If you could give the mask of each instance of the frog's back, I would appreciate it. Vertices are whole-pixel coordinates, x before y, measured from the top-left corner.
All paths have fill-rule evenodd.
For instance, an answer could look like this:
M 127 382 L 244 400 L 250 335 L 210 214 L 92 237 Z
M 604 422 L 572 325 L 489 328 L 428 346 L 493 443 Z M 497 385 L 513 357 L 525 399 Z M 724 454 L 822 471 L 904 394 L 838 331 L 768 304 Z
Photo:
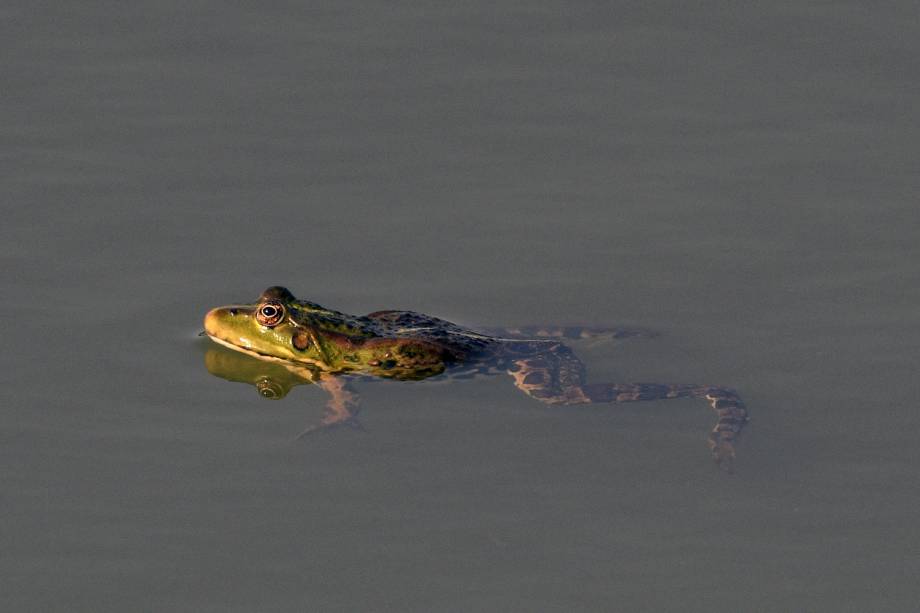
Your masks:
M 364 317 L 375 325 L 377 335 L 385 338 L 416 339 L 440 345 L 459 358 L 490 352 L 502 341 L 493 337 L 479 333 L 442 319 L 413 311 L 385 310 L 370 313 Z

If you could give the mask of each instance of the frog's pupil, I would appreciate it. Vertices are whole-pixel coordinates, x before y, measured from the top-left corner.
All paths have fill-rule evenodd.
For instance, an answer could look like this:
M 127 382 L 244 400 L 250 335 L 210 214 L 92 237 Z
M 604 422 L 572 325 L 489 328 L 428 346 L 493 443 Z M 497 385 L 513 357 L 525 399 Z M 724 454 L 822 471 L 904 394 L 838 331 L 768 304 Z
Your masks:
M 270 318 L 270 317 L 274 317 L 276 314 L 276 310 L 274 307 L 270 306 L 265 306 L 267 307 L 263 307 L 263 315 Z

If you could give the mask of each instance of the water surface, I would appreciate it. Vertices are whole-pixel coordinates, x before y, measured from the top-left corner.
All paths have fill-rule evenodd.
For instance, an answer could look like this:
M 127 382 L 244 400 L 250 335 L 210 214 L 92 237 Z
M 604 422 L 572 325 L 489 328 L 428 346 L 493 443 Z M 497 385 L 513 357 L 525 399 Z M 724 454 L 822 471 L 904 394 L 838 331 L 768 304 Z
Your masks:
M 0 249 L 4 349 L 0 354 L 3 521 L 0 572 L 6 605 L 20 611 L 229 611 L 914 610 L 918 601 L 917 348 L 920 339 L 917 180 L 918 30 L 914 5 L 808 5 L 652 7 L 629 4 L 578 8 L 553 2 L 408 5 L 347 2 L 262 8 L 208 2 L 123 6 L 86 2 L 65 7 L 24 3 L 0 11 L 4 30 L 0 127 L 4 199 Z M 282 402 L 265 402 L 252 388 L 215 379 L 204 369 L 200 322 L 207 307 L 256 297 L 269 284 L 287 284 L 297 295 L 349 313 L 405 307 L 473 325 L 568 323 L 640 325 L 661 331 L 659 338 L 579 348 L 594 380 L 689 382 L 730 385 L 742 391 L 752 416 L 732 477 L 713 467 L 703 441 L 713 419 L 705 403 L 683 400 L 559 409 L 535 403 L 502 378 L 447 383 L 375 384 L 364 389 L 363 433 L 346 430 L 295 443 L 294 436 L 323 408 L 320 390 L 299 386 Z

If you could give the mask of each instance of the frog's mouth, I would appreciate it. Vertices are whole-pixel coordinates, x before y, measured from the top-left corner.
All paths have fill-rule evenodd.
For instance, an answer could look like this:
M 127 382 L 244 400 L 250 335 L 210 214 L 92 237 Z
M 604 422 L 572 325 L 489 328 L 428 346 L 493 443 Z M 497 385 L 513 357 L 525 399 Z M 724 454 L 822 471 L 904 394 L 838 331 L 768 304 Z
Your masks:
M 236 351 L 257 357 L 264 358 L 270 358 L 274 356 L 265 355 L 254 350 L 237 345 L 212 334 L 205 332 L 203 334 L 207 336 L 213 341 L 221 345 Z
M 309 367 L 327 371 L 331 370 L 326 365 L 321 362 L 313 360 L 305 359 L 295 361 L 259 352 L 253 349 L 240 346 L 220 338 L 205 331 L 202 334 L 218 344 L 233 350 L 253 357 L 261 360 L 279 363 L 288 366 L 298 363 L 305 364 Z
M 237 345 L 211 334 L 204 332 L 203 334 L 218 344 L 233 350 L 267 361 L 273 361 L 286 364 L 292 361 L 279 357 L 261 353 L 252 349 Z

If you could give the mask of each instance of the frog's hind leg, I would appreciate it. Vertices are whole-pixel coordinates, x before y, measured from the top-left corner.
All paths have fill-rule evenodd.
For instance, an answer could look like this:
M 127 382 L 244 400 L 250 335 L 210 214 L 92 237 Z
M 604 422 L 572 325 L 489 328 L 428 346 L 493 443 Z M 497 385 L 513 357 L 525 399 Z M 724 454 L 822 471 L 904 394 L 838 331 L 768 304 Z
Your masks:
M 726 387 L 681 384 L 626 383 L 628 384 L 589 384 L 581 386 L 581 391 L 586 398 L 585 402 L 595 403 L 614 402 L 624 402 L 678 398 L 706 398 L 717 415 L 717 421 L 710 434 L 708 441 L 714 460 L 729 469 L 735 454 L 735 444 L 742 429 L 749 420 L 748 414 L 744 404 L 736 391 Z
M 517 387 L 532 397 L 550 404 L 577 404 L 590 402 L 582 391 L 585 378 L 584 366 L 571 349 L 560 343 L 549 343 L 550 347 L 543 351 L 527 355 L 527 350 L 539 341 L 533 343 L 522 343 L 519 348 L 512 345 L 505 349 L 509 353 L 518 349 L 523 355 L 517 359 L 512 353 L 508 370 Z
M 585 370 L 580 361 L 566 346 L 559 345 L 550 351 L 513 360 L 508 369 L 517 387 L 532 397 L 549 404 L 568 405 L 595 403 L 613 403 L 676 398 L 706 398 L 717 415 L 717 421 L 709 437 L 709 445 L 715 460 L 728 468 L 735 455 L 734 446 L 738 436 L 748 419 L 747 410 L 736 392 L 728 388 L 687 384 L 670 385 L 646 383 L 602 384 L 585 384 Z
M 528 326 L 479 328 L 479 330 L 489 335 L 502 338 L 519 340 L 524 339 L 553 339 L 573 341 L 579 340 L 598 341 L 606 341 L 630 338 L 650 338 L 658 335 L 654 332 L 647 329 L 635 327 L 596 327 L 575 325 L 571 326 L 545 326 L 532 325 Z

